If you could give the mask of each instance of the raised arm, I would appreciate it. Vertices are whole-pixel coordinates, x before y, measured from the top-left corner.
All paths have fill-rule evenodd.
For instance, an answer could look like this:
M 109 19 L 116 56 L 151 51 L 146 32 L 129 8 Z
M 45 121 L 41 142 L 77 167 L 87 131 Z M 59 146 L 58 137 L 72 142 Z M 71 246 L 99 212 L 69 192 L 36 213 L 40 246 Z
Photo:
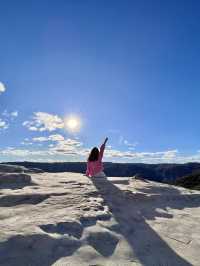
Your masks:
M 101 161 L 103 157 L 104 149 L 105 151 L 105 146 L 108 140 L 108 139 L 107 137 L 102 145 L 101 144 L 99 156 L 99 161 Z

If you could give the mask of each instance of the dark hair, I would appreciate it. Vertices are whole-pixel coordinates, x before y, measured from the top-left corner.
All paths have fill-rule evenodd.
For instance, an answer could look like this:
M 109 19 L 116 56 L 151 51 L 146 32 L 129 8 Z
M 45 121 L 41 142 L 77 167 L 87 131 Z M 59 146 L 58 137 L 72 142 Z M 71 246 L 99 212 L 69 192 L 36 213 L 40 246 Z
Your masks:
M 88 158 L 88 161 L 97 161 L 99 157 L 99 149 L 96 147 L 94 147 L 91 151 Z

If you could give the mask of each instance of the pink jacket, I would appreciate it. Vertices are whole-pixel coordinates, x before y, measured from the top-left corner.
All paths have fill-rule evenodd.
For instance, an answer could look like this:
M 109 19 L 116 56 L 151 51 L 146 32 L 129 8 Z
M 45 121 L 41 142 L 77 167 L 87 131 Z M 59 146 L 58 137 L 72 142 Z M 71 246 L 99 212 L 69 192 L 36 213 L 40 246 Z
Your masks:
M 105 147 L 105 144 L 102 144 L 100 148 L 100 150 L 99 157 L 97 161 L 89 161 L 87 162 L 87 166 L 86 175 L 89 176 L 93 176 L 98 173 L 104 170 L 103 166 L 102 159 Z

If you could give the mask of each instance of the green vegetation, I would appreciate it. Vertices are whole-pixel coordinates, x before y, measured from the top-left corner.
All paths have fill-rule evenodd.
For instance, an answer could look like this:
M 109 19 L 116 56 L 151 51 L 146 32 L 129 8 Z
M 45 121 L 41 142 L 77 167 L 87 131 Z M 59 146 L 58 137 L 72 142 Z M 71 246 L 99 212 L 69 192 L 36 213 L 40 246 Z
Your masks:
M 197 173 L 194 173 L 190 175 L 185 176 L 176 181 L 176 185 L 177 185 L 187 188 L 196 190 L 200 190 L 200 172 L 195 172 Z

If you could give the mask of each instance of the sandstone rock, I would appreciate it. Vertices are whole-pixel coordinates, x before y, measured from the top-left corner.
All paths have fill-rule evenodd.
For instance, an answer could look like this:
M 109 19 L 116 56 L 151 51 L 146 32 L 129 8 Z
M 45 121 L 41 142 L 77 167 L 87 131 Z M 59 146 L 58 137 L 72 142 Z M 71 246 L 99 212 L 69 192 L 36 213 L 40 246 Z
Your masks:
M 0 266 L 48 266 L 52 265 L 59 266 L 87 266 L 91 265 L 112 266 L 134 266 L 142 265 L 153 266 L 157 265 L 200 266 L 200 260 L 199 256 L 200 244 L 200 192 L 155 182 L 137 179 L 130 183 L 128 178 L 89 179 L 81 174 L 69 173 L 39 173 L 31 175 L 33 185 L 24 186 L 16 189 L 5 189 L 0 184 Z M 0 174 L 8 183 L 8 188 L 17 177 L 24 174 L 4 174 Z M 27 178 L 18 179 L 19 183 Z
M 0 172 L 5 173 L 22 173 L 27 170 L 27 168 L 22 166 L 13 165 L 5 164 L 0 164 Z
M 2 184 L 6 184 L 10 183 L 8 184 L 19 183 L 30 183 L 31 181 L 31 176 L 27 174 L 21 173 L 0 173 L 0 185 Z

